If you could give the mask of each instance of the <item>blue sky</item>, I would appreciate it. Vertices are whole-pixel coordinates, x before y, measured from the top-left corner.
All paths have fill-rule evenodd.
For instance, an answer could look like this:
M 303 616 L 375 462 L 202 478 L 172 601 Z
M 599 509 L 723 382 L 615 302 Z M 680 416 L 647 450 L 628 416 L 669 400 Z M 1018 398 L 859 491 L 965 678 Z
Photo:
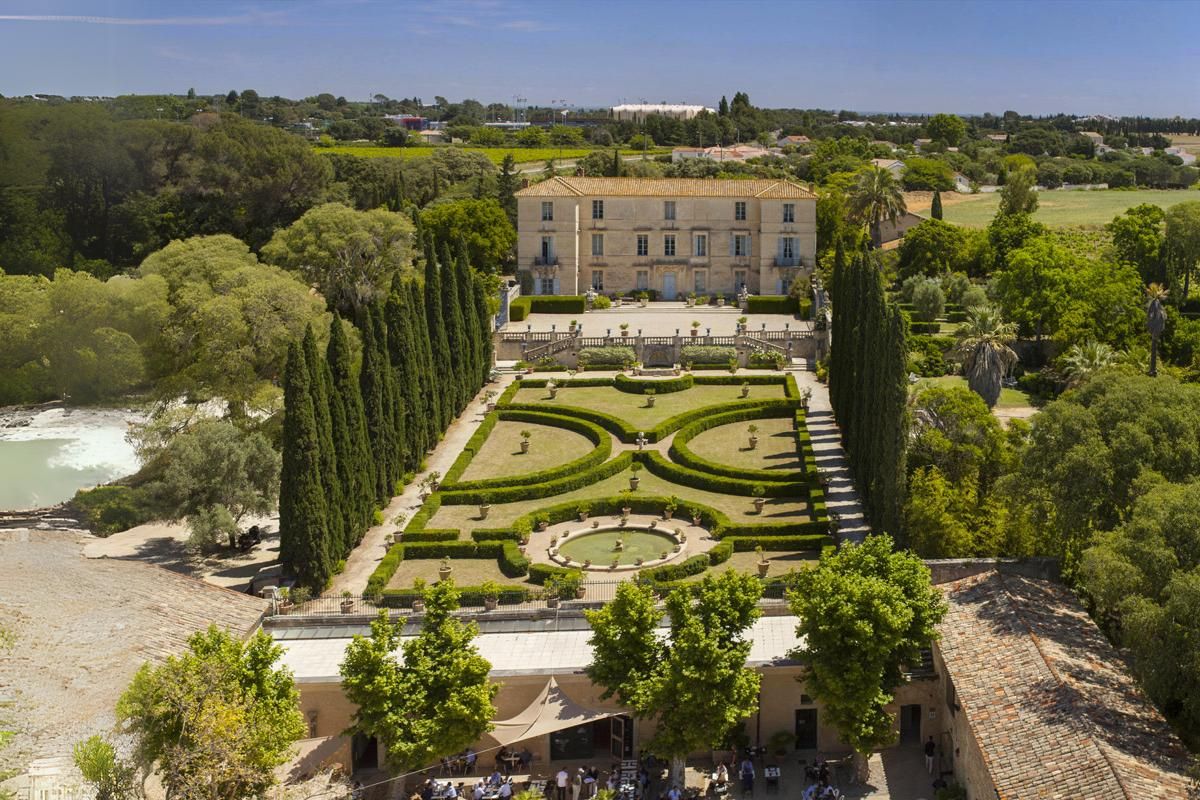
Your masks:
M 0 93 L 104 94 L 196 91 L 205 94 L 255 88 L 260 94 L 299 97 L 326 91 L 361 100 L 372 94 L 509 102 L 518 95 L 532 102 L 593 106 L 640 100 L 716 104 L 721 95 L 747 90 L 756 105 L 926 112 L 1053 112 L 1200 116 L 1200 2 L 1075 2 L 1071 0 L 988 2 L 841 2 L 662 0 L 281 0 L 266 2 L 150 0 L 0 0 Z

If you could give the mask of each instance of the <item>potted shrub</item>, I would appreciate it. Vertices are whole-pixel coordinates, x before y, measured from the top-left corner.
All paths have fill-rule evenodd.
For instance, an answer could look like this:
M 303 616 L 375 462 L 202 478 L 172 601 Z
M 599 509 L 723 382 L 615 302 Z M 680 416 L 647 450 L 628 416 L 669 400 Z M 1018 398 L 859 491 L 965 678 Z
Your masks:
M 672 495 L 664 506 L 663 515 L 663 520 L 671 520 L 675 511 L 678 507 L 678 499 L 676 496 Z
M 559 388 L 556 383 L 551 379 L 547 384 L 547 389 L 549 393 L 550 399 L 555 399 Z
M 577 320 L 572 319 L 569 324 L 569 332 L 574 333 L 576 329 L 578 324 Z
M 656 398 L 656 389 L 652 388 L 648 388 L 643 392 L 646 397 L 646 401 L 647 407 L 652 408 L 654 407 Z
M 517 535 L 521 544 L 526 545 L 528 544 L 532 530 L 531 522 L 527 518 L 523 518 L 514 523 L 513 530 Z
M 767 577 L 770 565 L 770 562 L 766 559 L 763 548 L 760 544 L 754 549 L 758 557 L 757 568 L 759 577 L 763 578 Z
M 599 526 L 599 520 L 594 519 L 593 518 L 591 527 L 594 528 L 598 528 Z
M 498 393 L 493 390 L 490 390 L 484 393 L 484 403 L 487 411 L 489 412 L 494 411 L 496 407 L 495 399 Z
M 647 307 L 649 299 L 649 294 L 646 292 L 642 292 L 637 295 L 638 302 L 640 307 Z
M 352 612 L 354 604 L 351 593 L 347 590 L 343 590 L 341 596 L 340 609 L 342 614 L 348 614 Z
M 699 509 L 695 507 L 689 507 L 688 512 L 694 525 L 699 526 L 701 525 L 702 519 Z
M 484 503 L 479 504 L 479 520 L 486 520 L 492 506 L 488 503 L 484 502 Z
M 426 480 L 428 481 L 429 488 L 431 492 L 437 491 L 440 487 L 440 479 L 441 475 L 439 471 L 431 471 L 427 476 Z
M 649 528 L 652 530 L 656 529 L 658 520 L 651 520 L 649 523 Z
M 765 503 L 765 487 L 761 484 L 755 484 L 752 490 L 752 494 L 756 514 L 761 514 Z
M 524 454 L 529 452 L 531 432 L 527 429 L 520 431 L 522 439 L 521 446 L 521 453 Z
M 670 554 L 666 551 L 662 551 L 660 554 L 660 560 L 665 561 L 667 560 Z
M 801 409 L 806 410 L 808 409 L 812 393 L 811 387 L 805 387 L 801 390 L 800 405 Z
M 691 372 L 693 367 L 693 361 L 689 360 L 685 362 L 684 367 L 685 371 Z
M 759 439 L 757 435 L 758 427 L 756 424 L 750 424 L 747 429 L 748 433 L 749 449 L 753 450 L 756 449 Z
M 290 599 L 298 611 L 312 598 L 312 593 L 307 587 L 301 586 L 296 586 L 291 589 L 290 595 Z
M 640 462 L 634 462 L 631 466 L 631 470 L 632 474 L 629 480 L 630 484 L 630 491 L 636 491 L 640 482 L 640 478 L 638 474 L 641 470 L 643 466 Z
M 584 567 L 589 569 L 592 565 L 592 561 L 589 559 L 585 559 L 584 563 Z
M 501 587 L 496 583 L 492 581 L 485 581 L 479 586 L 484 600 L 485 610 L 491 611 L 497 608 Z
M 689 307 L 693 307 L 696 302 L 696 295 L 694 292 L 690 292 L 687 296 L 687 300 L 686 305 Z
M 717 303 L 718 307 L 723 307 L 725 304 L 725 299 L 724 295 L 717 295 Z
M 741 397 L 744 398 L 748 397 L 750 390 L 750 385 L 748 382 L 744 382 L 741 387 Z
M 638 566 L 642 566 L 645 560 L 641 557 L 639 557 L 635 559 L 635 565 Z
M 577 507 L 578 520 L 582 522 L 587 520 L 591 510 L 591 505 L 588 503 L 580 503 Z
M 746 331 L 748 319 L 746 316 L 740 316 L 737 320 L 737 333 L 745 333 Z
M 619 327 L 622 337 L 628 337 L 629 333 L 629 323 L 620 323 Z
M 426 583 L 423 579 L 418 578 L 414 580 L 413 588 L 419 595 L 412 600 L 412 610 L 417 613 L 425 612 L 424 595 Z
M 288 587 L 280 587 L 277 592 L 276 609 L 277 613 L 282 614 L 288 613 L 294 606 L 291 596 L 291 589 Z
M 628 499 L 626 499 L 625 504 L 621 510 L 621 521 L 622 525 L 626 524 L 630 515 L 631 511 Z
M 542 513 L 535 516 L 536 529 L 539 531 L 545 531 L 549 526 L 549 519 L 548 514 Z
M 443 557 L 439 566 L 438 575 L 439 573 L 439 580 L 444 581 L 448 580 L 450 577 L 452 572 L 452 568 L 449 557 Z
M 698 320 L 693 320 L 691 324 L 691 337 L 698 337 L 698 331 L 701 324 Z
M 738 367 L 737 358 L 730 358 L 728 366 L 729 368 L 730 374 L 736 374 Z

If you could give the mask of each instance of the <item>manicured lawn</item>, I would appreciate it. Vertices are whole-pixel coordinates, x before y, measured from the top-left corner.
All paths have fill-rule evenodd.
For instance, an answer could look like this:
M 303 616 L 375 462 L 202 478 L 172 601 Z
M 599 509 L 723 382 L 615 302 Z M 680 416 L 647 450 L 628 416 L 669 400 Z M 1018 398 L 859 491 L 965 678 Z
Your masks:
M 647 495 L 680 497 L 682 508 L 692 501 L 716 508 L 735 521 L 750 523 L 804 522 L 809 520 L 806 499 L 768 498 L 762 515 L 755 514 L 751 497 L 720 494 L 677 485 L 649 473 L 646 468 L 639 472 L 640 482 L 638 492 Z M 554 504 L 615 495 L 629 486 L 628 479 L 633 473 L 628 470 L 587 487 L 551 497 L 501 504 L 493 504 L 486 522 L 478 520 L 478 507 L 473 505 L 442 505 L 426 526 L 433 529 L 457 528 L 463 531 L 466 539 L 467 532 L 476 528 L 501 527 L 510 523 L 520 516 Z
M 567 406 L 584 408 L 609 414 L 627 421 L 631 426 L 641 429 L 651 428 L 660 422 L 695 408 L 739 401 L 741 397 L 740 385 L 716 386 L 704 385 L 678 392 L 656 395 L 654 408 L 648 407 L 646 396 L 622 392 L 612 387 L 562 387 L 554 400 L 545 388 L 521 388 L 512 401 L 518 404 L 539 404 L 550 408 Z M 780 385 L 756 385 L 751 387 L 749 399 L 783 399 L 784 387 Z
M 705 431 L 689 441 L 686 446 L 695 454 L 711 461 L 729 466 L 758 470 L 797 470 L 803 468 L 803 463 L 797 456 L 796 439 L 791 418 L 763 419 L 721 426 Z M 759 440 L 756 449 L 750 450 L 748 427 L 751 423 L 757 426 Z
M 476 586 L 486 581 L 491 581 L 503 585 L 531 585 L 523 578 L 507 578 L 499 569 L 496 559 L 451 559 L 452 570 L 451 579 L 459 586 Z M 411 589 L 415 579 L 422 579 L 428 584 L 435 583 L 439 578 L 440 559 L 416 559 L 401 562 L 395 574 L 388 584 L 387 588 L 396 589 Z
M 548 469 L 586 455 L 593 447 L 593 443 L 580 434 L 562 428 L 511 421 L 499 421 L 462 476 L 462 480 L 477 480 L 516 476 Z M 531 432 L 529 453 L 521 453 L 522 430 Z
M 1145 203 L 1157 205 L 1165 209 L 1181 202 L 1200 200 L 1200 190 L 1100 190 L 1096 191 L 1051 191 L 1039 193 L 1039 201 L 1035 219 L 1049 226 L 1103 226 L 1132 206 Z M 994 217 L 999 203 L 1000 195 L 996 192 L 970 196 L 944 206 L 944 221 L 977 228 L 986 227 Z
M 1029 395 L 1019 390 L 1011 388 L 1003 388 L 996 407 L 1008 409 L 1015 408 L 1028 408 L 1032 407 Z M 943 376 L 936 378 L 923 378 L 911 387 L 910 391 L 914 390 L 924 384 L 932 384 L 949 387 L 968 388 L 966 378 L 959 376 Z
M 559 160 L 583 158 L 596 151 L 595 149 L 579 148 L 490 148 L 453 146 L 458 150 L 483 154 L 498 166 L 510 152 L 517 163 L 543 163 L 551 159 Z M 359 145 L 348 144 L 314 148 L 319 153 L 332 153 L 347 154 L 367 158 L 381 158 L 385 157 L 407 159 L 427 157 L 439 150 L 450 147 L 423 146 L 403 147 L 388 147 L 373 145 Z M 642 150 L 623 149 L 621 155 L 642 155 Z M 654 155 L 666 151 L 662 149 L 649 150 L 649 155 Z M 611 149 L 601 151 L 611 155 Z

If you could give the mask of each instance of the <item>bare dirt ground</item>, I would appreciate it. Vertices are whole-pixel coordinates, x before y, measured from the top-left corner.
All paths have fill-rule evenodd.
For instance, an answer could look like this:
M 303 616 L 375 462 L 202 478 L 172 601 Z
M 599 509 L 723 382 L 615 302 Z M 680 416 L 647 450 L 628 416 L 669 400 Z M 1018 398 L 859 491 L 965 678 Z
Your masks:
M 257 624 L 266 602 L 144 563 L 112 559 L 89 560 L 82 556 L 83 545 L 93 539 L 73 532 L 12 530 L 0 532 L 0 625 L 12 635 L 13 645 L 0 656 L 0 716 L 16 734 L 10 747 L 0 751 L 0 768 L 23 766 L 34 758 L 69 755 L 73 743 L 112 727 L 115 702 L 137 669 L 146 661 L 159 661 L 184 649 L 188 636 L 212 623 L 243 636 Z

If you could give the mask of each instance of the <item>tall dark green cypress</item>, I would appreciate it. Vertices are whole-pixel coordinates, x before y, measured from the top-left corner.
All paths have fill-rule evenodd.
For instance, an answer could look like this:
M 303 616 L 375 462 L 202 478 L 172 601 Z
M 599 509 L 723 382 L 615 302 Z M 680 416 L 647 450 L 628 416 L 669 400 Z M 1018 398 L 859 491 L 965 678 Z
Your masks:
M 388 454 L 389 429 L 391 422 L 390 410 L 385 406 L 384 387 L 387 367 L 386 358 L 381 351 L 376 336 L 375 307 L 367 306 L 361 330 L 363 341 L 362 365 L 359 378 L 371 458 L 372 497 L 376 506 L 382 506 L 390 496 Z
M 931 218 L 939 220 L 943 220 L 943 213 L 942 200 L 940 192 L 941 191 L 935 190 L 932 201 L 931 208 Z
M 466 354 L 464 372 L 465 392 L 466 402 L 470 401 L 479 390 L 480 358 L 479 350 L 480 346 L 478 331 L 479 327 L 473 293 L 473 278 L 465 239 L 460 239 L 454 266 L 457 301 L 463 320 L 463 340 Z
M 464 319 L 458 296 L 455 264 L 448 241 L 442 242 L 439 254 L 439 270 L 441 281 L 442 315 L 445 324 L 449 349 L 451 370 L 450 377 L 455 399 L 453 416 L 457 417 L 465 407 L 467 400 L 467 389 L 472 381 L 468 374 L 470 368 L 469 353 L 465 338 Z
M 493 364 L 494 354 L 494 344 L 492 332 L 492 318 L 489 311 L 487 294 L 485 290 L 485 279 L 477 273 L 472 276 L 472 291 L 479 328 L 477 335 L 479 336 L 479 368 L 478 385 L 482 386 L 489 378 Z
M 377 307 L 373 316 L 375 327 L 375 339 L 382 365 L 382 398 L 386 414 L 385 418 L 386 424 L 384 446 L 387 456 L 385 463 L 387 478 L 386 494 L 382 504 L 386 506 L 403 474 L 404 460 L 404 445 L 407 410 L 399 396 L 390 354 L 389 333 L 385 320 L 385 313 L 383 307 Z
M 847 371 L 849 367 L 848 358 L 850 317 L 848 313 L 850 300 L 846 293 L 848 289 L 849 276 L 847 270 L 843 245 L 839 239 L 836 248 L 832 276 L 830 284 L 830 297 L 832 304 L 832 315 L 830 323 L 830 351 L 828 357 L 828 379 L 831 408 L 836 416 L 844 415 L 846 407 L 847 386 L 850 376 Z
M 347 539 L 343 517 L 340 512 L 343 494 L 337 467 L 337 459 L 333 436 L 330 395 L 332 388 L 325 361 L 320 357 L 313 328 L 309 324 L 302 340 L 302 349 L 309 375 L 310 388 L 318 434 L 321 459 L 321 478 L 328 511 L 327 520 L 327 548 L 330 558 L 335 561 L 348 555 L 349 551 L 345 546 Z
M 282 432 L 282 462 L 280 496 L 280 560 L 285 572 L 295 577 L 299 584 L 317 593 L 323 591 L 331 575 L 331 561 L 327 546 L 327 523 L 328 507 L 324 496 L 321 469 L 321 452 L 307 365 L 300 343 L 293 341 L 289 347 L 284 374 L 284 416 Z
M 388 328 L 389 356 L 393 368 L 397 393 L 407 413 L 404 435 L 404 469 L 410 471 L 417 471 L 422 456 L 428 450 L 427 429 L 424 419 L 427 412 L 421 390 L 421 376 L 418 370 L 419 359 L 413 340 L 409 313 L 405 306 L 404 286 L 400 275 L 395 275 L 385 308 L 385 316 Z
M 346 517 L 350 524 L 347 530 L 356 544 L 370 525 L 374 508 L 375 486 L 374 473 L 360 386 L 354 375 L 350 349 L 341 318 L 335 317 L 332 322 L 327 357 L 332 376 L 336 406 L 340 405 L 343 414 L 344 430 L 340 430 L 336 410 L 333 416 L 335 445 L 339 450 L 339 473 L 342 477 L 344 499 L 346 506 Z
M 440 399 L 438 434 L 445 430 L 457 413 L 456 403 L 458 394 L 454 387 L 448 338 L 442 311 L 443 290 L 432 238 L 427 232 L 425 246 L 425 272 L 424 301 L 428 334 L 431 345 L 431 355 L 437 394 Z
M 439 383 L 433 360 L 432 349 L 422 291 L 416 280 L 411 280 L 406 283 L 408 302 L 406 306 L 415 349 L 419 358 L 418 371 L 421 376 L 422 405 L 428 411 L 425 418 L 427 449 L 431 449 L 438 442 L 443 429 L 441 425 L 443 398 L 439 390 Z

